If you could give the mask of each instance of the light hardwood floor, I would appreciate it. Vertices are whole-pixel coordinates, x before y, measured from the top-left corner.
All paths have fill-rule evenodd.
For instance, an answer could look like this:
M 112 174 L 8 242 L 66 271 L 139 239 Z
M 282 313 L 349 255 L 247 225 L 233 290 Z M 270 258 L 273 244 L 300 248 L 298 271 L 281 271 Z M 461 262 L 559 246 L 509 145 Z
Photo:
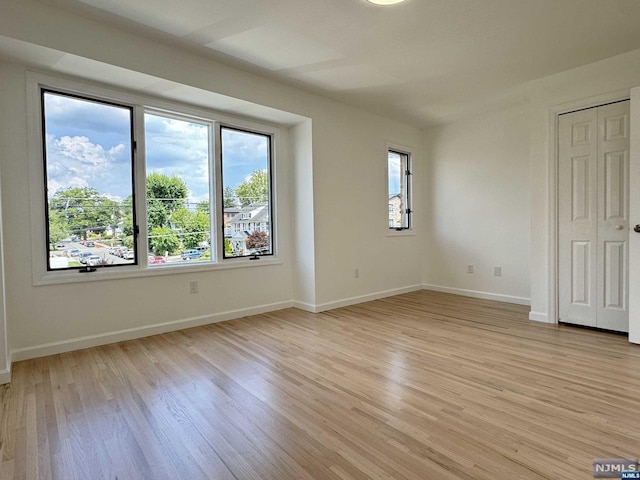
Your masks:
M 416 292 L 314 315 L 291 309 L 178 332 L 16 363 L 11 386 L 1 387 L 0 479 L 279 479 L 591 479 L 593 458 L 636 457 L 640 454 L 640 347 L 628 344 L 625 336 L 527 321 L 528 308 L 431 292 Z

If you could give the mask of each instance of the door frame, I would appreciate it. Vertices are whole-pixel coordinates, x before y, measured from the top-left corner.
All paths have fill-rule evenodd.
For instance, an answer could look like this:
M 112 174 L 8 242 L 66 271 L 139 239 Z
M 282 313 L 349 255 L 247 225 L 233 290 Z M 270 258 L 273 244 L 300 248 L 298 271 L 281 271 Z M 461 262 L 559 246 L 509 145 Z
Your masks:
M 548 111 L 549 126 L 548 179 L 549 188 L 548 193 L 549 210 L 548 227 L 549 231 L 548 244 L 549 257 L 548 270 L 548 322 L 557 324 L 559 320 L 559 206 L 558 200 L 559 196 L 558 172 L 559 166 L 559 152 L 558 137 L 559 115 L 612 103 L 630 100 L 630 89 L 625 89 L 584 99 L 580 99 L 550 107 Z M 629 259 L 627 255 L 627 264 Z

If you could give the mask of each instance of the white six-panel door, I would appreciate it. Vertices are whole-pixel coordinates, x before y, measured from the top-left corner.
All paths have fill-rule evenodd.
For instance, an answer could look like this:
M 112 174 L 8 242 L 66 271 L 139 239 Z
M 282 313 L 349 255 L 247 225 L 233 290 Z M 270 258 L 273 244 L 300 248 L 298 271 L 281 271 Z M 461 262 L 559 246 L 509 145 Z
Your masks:
M 629 165 L 629 102 L 626 101 L 563 115 L 559 118 L 559 173 L 559 291 L 560 321 L 618 331 L 628 331 L 628 247 L 629 225 L 628 217 Z

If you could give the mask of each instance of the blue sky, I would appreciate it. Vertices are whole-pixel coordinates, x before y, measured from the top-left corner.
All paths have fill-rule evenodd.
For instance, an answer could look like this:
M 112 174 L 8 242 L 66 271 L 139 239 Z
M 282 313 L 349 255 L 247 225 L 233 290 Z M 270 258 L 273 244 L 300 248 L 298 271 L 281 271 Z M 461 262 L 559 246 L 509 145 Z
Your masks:
M 400 193 L 401 165 L 401 156 L 394 152 L 389 152 L 388 157 L 388 167 L 389 195 Z
M 125 108 L 112 106 L 55 94 L 45 94 L 48 187 L 50 197 L 59 189 L 71 186 L 87 186 L 96 188 L 100 193 L 117 200 L 122 200 L 131 193 L 130 142 L 130 111 Z M 208 199 L 209 192 L 209 130 L 207 125 L 154 114 L 145 114 L 145 138 L 147 158 L 147 173 L 158 172 L 181 177 L 187 185 L 189 197 L 197 201 Z M 229 130 L 223 130 L 224 162 L 224 183 L 234 188 L 248 177 L 253 171 L 266 169 L 268 160 L 268 143 L 265 136 Z

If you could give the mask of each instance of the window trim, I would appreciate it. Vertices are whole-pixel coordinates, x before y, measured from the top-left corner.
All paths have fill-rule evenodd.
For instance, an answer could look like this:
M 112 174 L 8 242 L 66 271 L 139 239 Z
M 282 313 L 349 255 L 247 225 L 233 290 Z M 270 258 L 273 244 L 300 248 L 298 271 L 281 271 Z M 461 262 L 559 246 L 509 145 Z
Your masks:
M 279 238 L 276 217 L 278 213 L 277 203 L 279 198 L 277 183 L 279 145 L 286 133 L 280 126 L 224 113 L 211 109 L 160 98 L 114 86 L 100 84 L 87 80 L 28 71 L 26 75 L 26 89 L 29 179 L 31 243 L 31 260 L 32 282 L 33 286 L 74 283 L 199 272 L 274 265 L 284 263 L 278 255 Z M 153 111 L 202 119 L 213 124 L 215 133 L 220 131 L 219 126 L 224 125 L 253 132 L 271 135 L 271 216 L 273 237 L 272 242 L 273 255 L 258 262 L 250 261 L 248 256 L 223 259 L 219 251 L 215 262 L 150 266 L 148 262 L 146 204 L 144 117 L 145 111 Z M 47 270 L 49 262 L 47 258 L 46 205 L 45 191 L 43 187 L 44 171 L 43 151 L 44 145 L 44 119 L 42 115 L 42 89 L 74 96 L 79 96 L 133 108 L 133 130 L 136 147 L 134 151 L 134 197 L 136 222 L 140 232 L 137 237 L 137 265 L 125 265 L 109 269 L 98 268 L 96 272 L 78 275 L 79 269 L 65 269 Z M 215 168 L 209 175 L 215 190 L 220 192 L 220 176 L 217 172 L 220 146 L 219 139 L 214 136 L 213 145 L 213 161 Z M 223 210 L 212 205 L 215 210 L 214 230 L 219 239 L 218 225 L 223 224 Z M 217 203 L 224 203 L 216 195 L 213 200 Z M 218 240 L 216 244 L 219 249 L 224 240 Z
M 388 226 L 388 211 L 387 214 L 386 228 L 388 237 L 403 236 L 411 236 L 415 235 L 415 211 L 413 208 L 413 179 L 415 175 L 415 161 L 414 148 L 409 146 L 391 142 L 386 142 L 384 154 L 385 162 L 385 201 L 389 206 L 389 160 L 388 158 L 390 151 L 398 154 L 407 156 L 408 169 L 410 173 L 406 176 L 407 202 L 410 211 L 408 219 L 408 226 L 400 228 Z

